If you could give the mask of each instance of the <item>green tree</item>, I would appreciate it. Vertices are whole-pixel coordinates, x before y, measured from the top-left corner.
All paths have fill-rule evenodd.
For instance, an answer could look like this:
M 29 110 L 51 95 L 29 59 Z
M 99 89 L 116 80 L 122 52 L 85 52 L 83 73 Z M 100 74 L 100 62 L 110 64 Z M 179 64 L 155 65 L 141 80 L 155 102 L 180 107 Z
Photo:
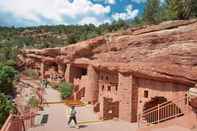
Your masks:
M 29 98 L 28 102 L 29 106 L 33 108 L 37 108 L 39 105 L 39 100 L 34 96 L 33 96 Z
M 136 18 L 130 22 L 130 26 L 140 26 L 144 25 L 144 23 L 143 16 L 139 15 L 141 16 L 134 17 Z
M 196 17 L 197 15 L 197 1 L 195 0 L 166 0 L 164 7 L 165 5 L 165 16 L 167 20 L 178 20 L 176 19 L 180 20 L 191 19 L 189 18 Z
M 151 24 L 155 24 L 159 22 L 160 20 L 160 15 L 159 17 L 160 11 L 160 1 L 158 0 L 147 0 L 144 11 L 144 15 L 143 18 L 145 22 L 146 23 Z
M 72 95 L 73 89 L 72 85 L 66 82 L 61 82 L 63 83 L 60 83 L 58 87 L 60 91 L 62 99 L 64 99 Z
M 192 7 L 192 11 L 191 16 L 193 17 L 197 17 L 197 0 L 192 0 L 192 5 L 191 3 Z
M 13 79 L 14 81 L 16 74 L 17 76 L 17 71 L 12 67 L 4 65 L 0 65 L 0 93 L 11 94 L 13 91 Z
M 10 112 L 14 110 L 14 107 L 12 103 L 8 98 L 8 97 L 1 93 L 0 94 L 0 129 L 9 115 Z

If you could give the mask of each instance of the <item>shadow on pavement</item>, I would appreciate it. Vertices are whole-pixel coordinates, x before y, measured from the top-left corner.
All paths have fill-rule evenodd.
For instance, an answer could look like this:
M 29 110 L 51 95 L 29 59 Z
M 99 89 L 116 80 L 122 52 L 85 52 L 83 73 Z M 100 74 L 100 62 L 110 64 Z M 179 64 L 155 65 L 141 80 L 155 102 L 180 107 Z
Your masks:
M 89 126 L 86 125 L 79 125 L 79 128 L 85 128 Z

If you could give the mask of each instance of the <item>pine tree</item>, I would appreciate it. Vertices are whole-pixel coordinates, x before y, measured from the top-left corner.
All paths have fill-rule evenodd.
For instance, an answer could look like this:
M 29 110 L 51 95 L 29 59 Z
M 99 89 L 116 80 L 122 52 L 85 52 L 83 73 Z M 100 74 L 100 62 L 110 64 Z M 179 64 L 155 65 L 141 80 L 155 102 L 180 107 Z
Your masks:
M 178 19 L 179 20 L 183 20 L 192 18 L 192 17 L 197 15 L 197 7 L 196 3 L 197 4 L 196 0 L 166 0 L 166 6 L 165 4 L 166 8 L 165 17 L 169 20 L 174 20 Z
M 197 17 L 197 0 L 192 0 L 191 6 L 192 4 L 192 10 L 191 8 L 192 11 L 191 16 L 193 17 Z
M 151 24 L 155 24 L 159 22 L 160 20 L 159 15 L 158 15 L 160 11 L 160 1 L 158 0 L 148 0 L 146 3 L 144 11 L 144 16 L 143 16 L 145 23 Z

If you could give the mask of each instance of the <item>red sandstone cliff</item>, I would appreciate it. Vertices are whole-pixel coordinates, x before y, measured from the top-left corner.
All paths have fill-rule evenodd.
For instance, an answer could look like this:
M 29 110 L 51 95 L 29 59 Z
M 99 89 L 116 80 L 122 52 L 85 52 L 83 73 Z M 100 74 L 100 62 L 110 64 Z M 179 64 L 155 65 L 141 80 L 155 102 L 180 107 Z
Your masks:
M 75 63 L 83 65 L 91 64 L 97 68 L 106 68 L 109 70 L 123 72 L 132 72 L 143 77 L 149 77 L 153 79 L 167 80 L 174 81 L 178 81 L 187 84 L 193 84 L 197 82 L 197 20 L 192 20 L 188 21 L 170 21 L 162 23 L 158 25 L 149 26 L 138 28 L 131 28 L 124 32 L 110 34 L 85 41 L 65 47 L 59 48 L 49 48 L 40 50 L 36 49 L 23 49 L 19 59 L 27 65 L 33 62 L 30 58 L 34 58 L 34 60 L 38 60 L 48 62 L 53 61 L 61 63 Z

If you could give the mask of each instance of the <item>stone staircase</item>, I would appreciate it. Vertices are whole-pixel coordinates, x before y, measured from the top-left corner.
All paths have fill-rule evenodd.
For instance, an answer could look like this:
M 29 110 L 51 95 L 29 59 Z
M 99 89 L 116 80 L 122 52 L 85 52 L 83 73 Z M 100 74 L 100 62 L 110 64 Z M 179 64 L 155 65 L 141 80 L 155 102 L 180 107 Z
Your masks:
M 181 97 L 183 98 L 178 98 L 174 100 L 166 102 L 161 104 L 156 107 L 154 107 L 151 109 L 146 110 L 141 114 L 139 114 L 138 119 L 138 127 L 139 127 L 138 131 L 157 131 L 156 128 L 159 131 L 161 131 L 158 129 L 165 129 L 168 130 L 167 128 L 171 126 L 177 126 L 180 128 L 185 128 L 191 130 L 197 130 L 197 114 L 195 110 L 189 104 L 188 98 L 186 97 Z

